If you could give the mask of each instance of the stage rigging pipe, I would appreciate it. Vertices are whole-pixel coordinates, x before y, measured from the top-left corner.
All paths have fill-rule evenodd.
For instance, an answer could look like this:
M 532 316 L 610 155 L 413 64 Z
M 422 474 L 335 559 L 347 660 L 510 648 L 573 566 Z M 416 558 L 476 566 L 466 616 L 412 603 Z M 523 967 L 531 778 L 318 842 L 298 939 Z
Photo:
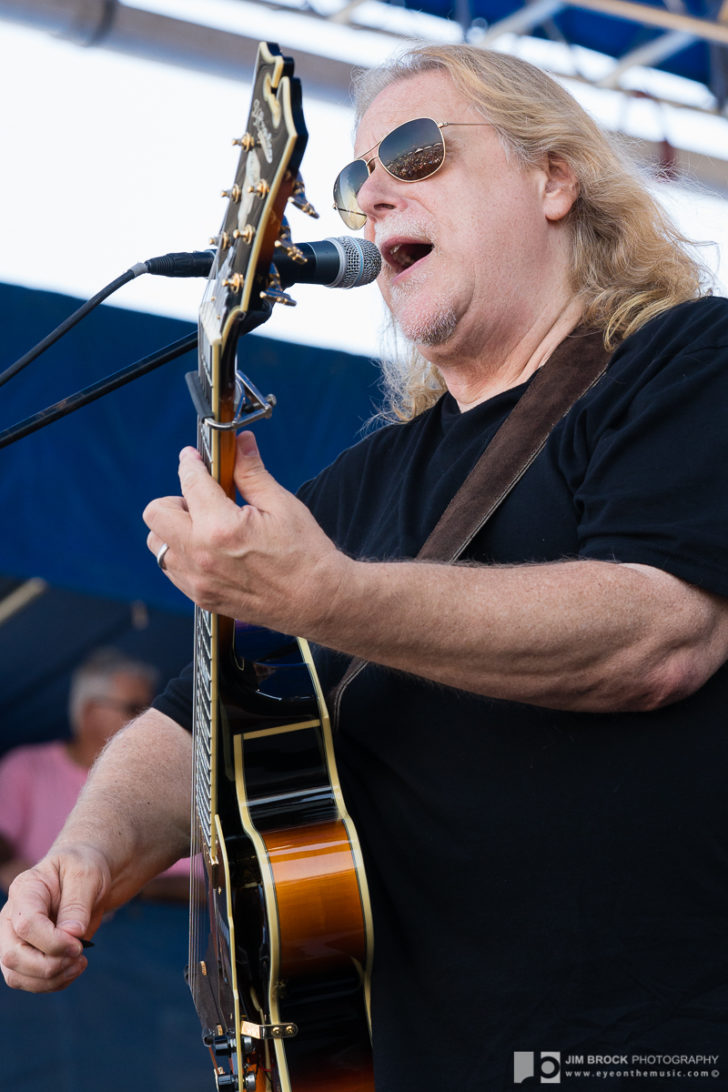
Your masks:
M 0 0 L 0 19 L 6 19 L 45 30 L 83 46 L 98 46 L 218 75 L 248 81 L 255 64 L 259 39 L 165 15 L 147 11 L 112 0 Z M 303 81 L 306 88 L 322 97 L 346 100 L 351 80 L 351 63 L 307 52 L 295 46 L 296 73 Z M 280 40 L 281 49 L 294 49 L 294 44 Z

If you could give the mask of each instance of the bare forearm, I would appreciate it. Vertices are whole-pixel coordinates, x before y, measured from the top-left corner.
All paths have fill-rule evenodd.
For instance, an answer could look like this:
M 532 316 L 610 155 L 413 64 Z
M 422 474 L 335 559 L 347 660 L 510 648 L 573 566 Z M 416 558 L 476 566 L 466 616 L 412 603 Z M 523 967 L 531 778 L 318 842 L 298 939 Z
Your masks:
M 340 554 L 307 509 L 274 481 L 264 468 L 251 433 L 239 435 L 234 481 L 247 503 L 240 508 L 213 482 L 196 453 L 185 448 L 179 461 L 183 498 L 164 498 L 149 505 L 144 516 L 150 528 L 148 546 L 155 554 L 167 542 L 165 573 L 187 596 L 208 610 L 305 637 L 338 650 L 472 692 L 549 707 L 587 711 L 648 709 L 677 700 L 698 688 L 728 656 L 728 607 L 726 602 L 650 566 L 583 561 L 509 567 L 360 562 Z
M 34 992 L 47 992 L 65 987 L 87 967 L 81 939 L 93 936 L 105 912 L 132 897 L 155 875 L 187 850 L 191 740 L 185 731 L 164 715 L 151 710 L 112 739 L 93 770 L 77 804 L 51 850 L 34 868 L 20 874 L 11 885 L 8 900 L 0 913 L 0 968 L 9 986 Z
M 586 561 L 512 567 L 456 566 L 419 563 L 350 563 L 342 569 L 336 593 L 329 598 L 331 609 L 312 626 L 312 639 L 358 656 L 475 693 L 556 708 L 592 711 L 648 708 L 678 699 L 698 687 L 724 660 L 728 636 L 723 603 L 666 574 L 646 567 Z
M 191 772 L 191 744 L 188 734 L 166 716 L 151 709 L 112 740 L 94 767 L 77 804 L 50 852 L 82 846 L 90 847 L 103 855 L 112 876 L 108 906 L 116 906 L 130 898 L 151 878 L 189 851 L 189 791 Z

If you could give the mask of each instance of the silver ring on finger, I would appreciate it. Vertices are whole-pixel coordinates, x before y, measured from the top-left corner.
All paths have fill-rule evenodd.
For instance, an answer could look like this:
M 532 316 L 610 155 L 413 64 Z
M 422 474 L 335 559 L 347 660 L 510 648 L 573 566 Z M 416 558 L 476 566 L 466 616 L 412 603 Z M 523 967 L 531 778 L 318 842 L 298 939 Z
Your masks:
M 160 569 L 164 572 L 165 568 L 164 559 L 169 549 L 169 545 L 167 543 L 163 543 L 156 555 L 156 561 Z

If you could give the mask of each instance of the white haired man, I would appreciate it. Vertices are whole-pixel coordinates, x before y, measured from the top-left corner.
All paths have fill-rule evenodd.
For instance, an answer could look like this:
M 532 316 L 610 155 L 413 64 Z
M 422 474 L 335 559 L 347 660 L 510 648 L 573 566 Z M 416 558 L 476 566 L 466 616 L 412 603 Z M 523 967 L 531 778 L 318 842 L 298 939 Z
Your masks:
M 334 688 L 352 655 L 370 662 L 342 695 L 336 751 L 348 803 L 362 839 L 372 893 L 376 946 L 372 999 L 377 1092 L 497 1089 L 512 1084 L 514 1052 L 716 1054 L 716 1024 L 728 1004 L 724 710 L 728 687 L 726 431 L 717 414 L 728 393 L 728 302 L 701 294 L 700 272 L 677 233 L 576 103 L 542 73 L 515 59 L 461 46 L 415 48 L 363 85 L 354 159 L 340 174 L 334 192 L 344 220 L 377 242 L 385 259 L 379 283 L 395 322 L 417 352 L 393 380 L 391 402 L 400 420 L 368 436 L 292 497 L 266 473 L 250 433 L 239 437 L 235 483 L 248 504 L 240 508 L 223 495 L 191 448 L 181 453 L 181 497 L 155 500 L 145 513 L 153 553 L 165 543 L 168 578 L 204 608 L 311 639 L 324 686 Z M 93 932 L 104 909 L 119 902 L 186 847 L 190 761 L 186 683 L 179 681 L 111 749 L 49 859 L 17 880 L 0 923 L 0 959 L 10 985 L 40 991 L 64 985 L 85 967 L 79 938 Z M 411 560 L 479 455 L 535 375 L 567 338 L 575 351 L 588 330 L 597 330 L 612 354 L 606 373 L 553 430 L 542 452 L 457 565 Z M 151 738 L 169 774 L 150 794 L 142 758 Z

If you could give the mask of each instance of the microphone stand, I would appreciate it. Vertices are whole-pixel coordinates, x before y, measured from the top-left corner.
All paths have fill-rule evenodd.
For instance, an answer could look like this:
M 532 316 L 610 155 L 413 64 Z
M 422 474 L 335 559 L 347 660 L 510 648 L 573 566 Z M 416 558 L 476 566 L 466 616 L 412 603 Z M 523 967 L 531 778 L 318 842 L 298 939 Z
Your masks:
M 42 410 L 0 433 L 0 448 L 5 447 L 98 399 L 164 364 L 173 360 L 196 347 L 198 335 L 196 331 L 176 341 L 164 348 L 121 370 Z
M 198 330 L 172 343 L 166 347 L 50 406 L 0 433 L 0 449 L 7 446 L 129 383 L 198 346 Z M 263 397 L 246 377 L 237 370 L 242 396 L 237 415 L 233 421 L 212 426 L 224 429 L 238 429 L 262 416 L 269 416 L 275 401 L 274 396 Z M 252 310 L 241 316 L 236 333 L 236 341 L 266 322 L 270 316 L 272 308 L 270 302 L 265 301 L 257 310 Z M 191 397 L 199 415 L 209 419 L 210 411 L 200 390 L 196 371 L 186 377 Z
M 376 247 L 368 241 L 343 236 L 311 244 L 303 244 L 296 254 L 281 252 L 270 267 L 275 276 L 263 298 L 267 301 L 244 316 L 236 333 L 238 339 L 269 319 L 273 302 L 294 303 L 281 289 L 296 282 L 320 283 L 332 287 L 350 288 L 373 281 L 381 268 L 381 257 Z M 110 295 L 133 278 L 145 273 L 168 276 L 208 276 L 215 254 L 214 250 L 172 253 L 137 263 L 80 307 L 54 330 L 0 375 L 1 387 L 49 348 Z M 163 349 L 0 432 L 0 449 L 9 445 L 98 399 L 183 354 L 197 345 L 198 333 L 182 338 Z M 268 416 L 274 403 L 273 395 L 264 399 L 242 373 L 236 372 L 244 393 L 235 420 L 211 427 L 237 429 L 261 416 Z M 211 414 L 193 373 L 187 377 L 192 398 L 199 415 L 207 419 Z
M 240 322 L 237 338 L 250 332 L 270 317 L 272 302 L 294 303 L 281 288 L 300 281 L 344 288 L 370 283 L 377 275 L 381 266 L 381 257 L 375 246 L 367 241 L 343 236 L 311 244 L 303 244 L 297 254 L 281 253 L 271 266 L 276 275 L 264 296 L 266 303 L 247 313 Z M 194 333 L 118 372 L 42 410 L 0 433 L 0 449 L 11 444 L 96 400 L 185 353 L 197 345 L 198 334 Z M 215 254 L 210 251 L 172 253 L 137 263 L 85 303 L 40 342 L 0 375 L 0 386 L 7 382 L 49 348 L 100 303 L 128 281 L 144 273 L 168 276 L 208 276 Z M 238 378 L 246 395 L 250 395 L 251 403 L 242 402 L 235 420 L 215 427 L 236 429 L 260 416 L 268 416 L 274 402 L 272 395 L 265 399 L 239 371 Z M 210 412 L 193 374 L 187 379 L 192 398 L 199 415 L 208 419 Z

